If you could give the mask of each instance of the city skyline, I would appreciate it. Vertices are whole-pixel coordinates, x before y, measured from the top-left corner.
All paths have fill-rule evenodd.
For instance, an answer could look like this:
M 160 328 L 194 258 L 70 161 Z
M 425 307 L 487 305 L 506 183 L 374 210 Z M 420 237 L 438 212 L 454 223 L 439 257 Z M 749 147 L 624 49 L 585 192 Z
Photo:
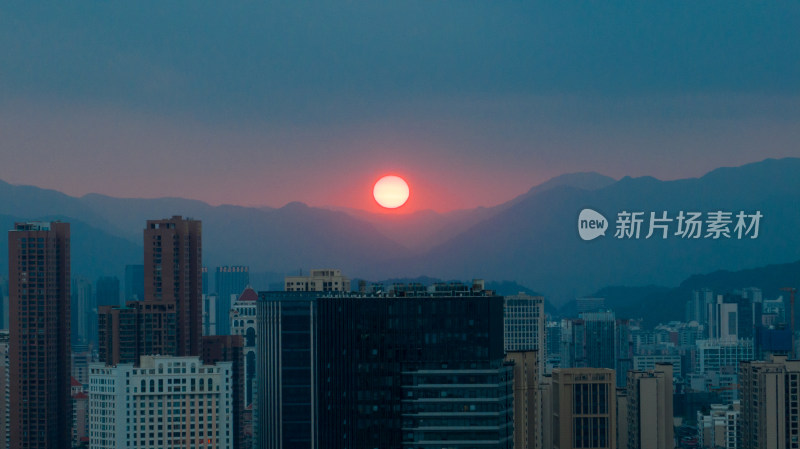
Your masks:
M 800 310 L 796 302 L 800 265 L 800 2 L 525 2 L 470 0 L 197 2 L 193 0 L 43 3 L 11 1 L 0 4 L 0 223 L 8 232 L 0 242 L 0 449 L 796 449 L 800 449 Z
M 648 324 L 629 315 L 603 297 L 582 298 L 574 311 L 545 312 L 543 296 L 498 294 L 483 281 L 368 284 L 332 267 L 313 269 L 305 276 L 285 276 L 282 290 L 256 292 L 246 289 L 229 314 L 233 335 L 216 330 L 191 337 L 193 313 L 180 311 L 200 287 L 201 221 L 175 216 L 168 219 L 148 219 L 142 232 L 145 245 L 144 301 L 101 307 L 99 324 L 109 338 L 100 338 L 99 361 L 93 361 L 91 344 L 73 347 L 71 389 L 74 413 L 71 436 L 76 447 L 164 447 L 249 448 L 251 443 L 275 443 L 279 447 L 350 447 L 392 441 L 413 447 L 429 447 L 432 441 L 488 444 L 499 449 L 603 447 L 611 449 L 694 447 L 726 437 L 730 449 L 760 446 L 762 403 L 786 406 L 768 423 L 771 442 L 790 442 L 797 405 L 782 395 L 795 391 L 797 366 L 791 328 L 795 301 L 755 288 L 736 289 L 737 281 L 674 299 L 685 301 L 683 319 Z M 18 317 L 25 317 L 25 301 L 36 301 L 23 284 L 36 285 L 35 266 L 42 274 L 58 272 L 61 286 L 42 297 L 58 297 L 59 332 L 68 335 L 69 277 L 69 223 L 19 223 L 9 233 L 10 253 L 20 266 L 10 271 L 12 308 L 9 358 L 3 368 L 11 371 L 11 402 L 0 405 L 14 411 L 14 387 L 26 382 L 14 371 L 15 350 L 38 350 L 18 342 Z M 146 342 L 157 335 L 122 326 L 122 315 L 161 302 L 174 305 L 175 320 L 160 331 L 186 343 L 135 351 L 122 342 L 131 336 Z M 736 383 L 740 376 L 758 376 L 758 382 L 786 381 L 786 392 L 765 389 L 761 397 L 750 402 L 750 380 Z M 105 327 L 103 316 L 119 311 L 119 325 Z M 112 340 L 124 350 L 113 354 L 103 342 Z M 243 266 L 225 266 L 216 271 L 246 272 Z M 118 282 L 112 282 L 110 301 L 118 301 Z M 248 386 L 253 386 L 252 406 L 246 405 Z M 12 430 L 20 416 L 10 412 Z M 189 347 L 197 337 L 201 351 Z M 53 229 L 62 233 L 40 238 Z M 191 406 L 199 399 L 200 411 Z

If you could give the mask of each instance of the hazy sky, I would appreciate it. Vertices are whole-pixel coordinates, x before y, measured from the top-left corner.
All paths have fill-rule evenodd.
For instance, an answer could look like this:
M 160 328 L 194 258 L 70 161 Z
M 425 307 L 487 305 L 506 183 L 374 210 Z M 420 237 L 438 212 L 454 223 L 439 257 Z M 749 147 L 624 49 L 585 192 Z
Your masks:
M 31 184 L 79 195 L 91 192 L 130 197 L 182 196 L 218 203 L 280 206 L 295 199 L 309 204 L 373 208 L 371 186 L 382 174 L 395 173 L 408 179 L 413 194 L 406 210 L 428 208 L 442 210 L 500 203 L 557 174 L 594 170 L 614 177 L 650 175 L 665 179 L 698 176 L 713 168 L 800 154 L 800 2 L 788 1 L 756 2 L 704 1 L 635 2 L 421 1 L 195 1 L 3 2 L 0 6 L 0 179 L 16 184 Z

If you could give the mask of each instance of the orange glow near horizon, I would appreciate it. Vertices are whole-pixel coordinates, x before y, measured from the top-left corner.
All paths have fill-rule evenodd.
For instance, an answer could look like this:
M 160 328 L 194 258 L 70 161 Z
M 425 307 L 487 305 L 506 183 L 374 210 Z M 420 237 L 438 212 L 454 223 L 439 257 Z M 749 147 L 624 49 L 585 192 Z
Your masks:
M 387 209 L 396 209 L 406 204 L 410 193 L 409 187 L 405 180 L 399 176 L 389 175 L 383 177 L 376 182 L 373 189 L 373 196 L 376 202 L 381 206 Z

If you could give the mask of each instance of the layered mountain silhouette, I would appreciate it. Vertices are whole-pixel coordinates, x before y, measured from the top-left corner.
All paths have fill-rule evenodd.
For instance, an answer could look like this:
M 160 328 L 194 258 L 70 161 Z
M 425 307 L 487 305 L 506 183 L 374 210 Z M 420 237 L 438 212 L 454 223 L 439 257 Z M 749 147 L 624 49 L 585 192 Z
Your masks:
M 685 317 L 684 303 L 692 296 L 692 291 L 707 288 L 718 294 L 724 294 L 745 288 L 754 287 L 761 289 L 765 298 L 773 299 L 782 296 L 788 300 L 788 294 L 780 289 L 784 287 L 798 287 L 800 283 L 800 261 L 783 264 L 774 264 L 756 268 L 736 271 L 720 270 L 705 274 L 690 276 L 676 287 L 650 286 L 629 287 L 625 286 L 612 286 L 601 289 L 590 296 L 605 298 L 607 307 L 615 311 L 617 318 L 642 319 L 647 327 L 671 321 L 682 321 Z M 563 317 L 578 317 L 577 303 L 573 300 L 564 304 L 556 314 Z M 796 307 L 796 319 L 800 319 L 800 307 Z
M 663 181 L 648 177 L 615 179 L 594 173 L 579 173 L 556 177 L 505 203 L 492 207 L 441 213 L 427 211 L 404 215 L 369 214 L 361 211 L 314 208 L 295 202 L 280 208 L 254 208 L 234 206 L 212 206 L 199 201 L 176 198 L 146 199 L 123 199 L 94 194 L 76 198 L 55 191 L 0 183 L 0 222 L 9 230 L 13 221 L 56 218 L 73 222 L 73 272 L 90 276 L 121 275 L 125 263 L 141 263 L 142 230 L 146 220 L 181 215 L 203 220 L 204 263 L 212 267 L 223 264 L 247 264 L 256 272 L 287 273 L 309 268 L 338 267 L 353 278 L 380 279 L 425 276 L 447 279 L 480 278 L 497 281 L 513 281 L 547 296 L 556 305 L 611 285 L 643 286 L 652 285 L 676 286 L 691 275 L 719 270 L 738 270 L 800 260 L 800 158 L 786 158 L 715 170 L 699 178 Z M 709 211 L 762 212 L 758 239 L 683 239 L 678 236 L 645 239 L 648 224 L 646 219 L 639 239 L 614 239 L 615 220 L 620 211 L 665 212 L 673 219 L 679 211 Z M 592 208 L 607 217 L 610 226 L 605 236 L 592 241 L 582 241 L 577 234 L 577 216 L 583 208 Z M 0 269 L 7 270 L 6 238 L 0 246 Z

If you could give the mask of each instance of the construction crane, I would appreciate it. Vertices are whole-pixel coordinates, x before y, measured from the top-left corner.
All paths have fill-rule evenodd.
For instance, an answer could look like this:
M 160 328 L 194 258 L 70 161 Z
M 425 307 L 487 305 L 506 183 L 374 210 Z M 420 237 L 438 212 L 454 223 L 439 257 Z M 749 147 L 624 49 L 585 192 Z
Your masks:
M 795 294 L 797 289 L 793 287 L 784 287 L 779 290 L 785 291 L 790 293 L 790 320 L 791 338 L 792 358 L 796 358 L 795 347 Z

